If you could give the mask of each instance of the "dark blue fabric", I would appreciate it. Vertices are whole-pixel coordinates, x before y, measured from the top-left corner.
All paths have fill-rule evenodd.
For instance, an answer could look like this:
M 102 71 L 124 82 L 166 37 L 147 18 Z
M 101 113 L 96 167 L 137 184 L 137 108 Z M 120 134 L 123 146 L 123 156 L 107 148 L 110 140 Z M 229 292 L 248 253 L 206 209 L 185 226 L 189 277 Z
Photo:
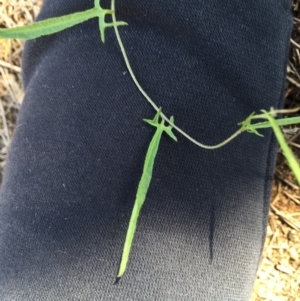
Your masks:
M 147 198 L 141 214 L 127 271 L 118 284 L 114 283 L 137 187 L 142 171 L 145 154 L 154 130 L 141 119 L 153 117 L 155 112 L 137 90 L 127 72 L 112 29 L 107 29 L 105 45 L 100 42 L 97 20 L 91 20 L 63 32 L 28 42 L 23 57 L 23 79 L 26 93 L 10 150 L 0 196 L 0 301 L 25 301 L 31 300 L 136 301 L 249 300 L 264 241 L 271 184 L 277 147 L 270 130 L 264 130 L 265 138 L 244 134 L 221 149 L 210 151 L 199 148 L 178 134 L 178 144 L 166 136 L 162 137 Z M 282 106 L 288 46 L 292 23 L 289 0 L 228 1 L 210 0 L 171 1 L 117 0 L 117 18 L 130 24 L 119 29 L 133 68 L 141 84 L 168 116 L 174 115 L 176 124 L 205 144 L 217 144 L 237 130 L 237 124 L 254 111 Z M 93 1 L 45 0 L 39 19 L 71 13 L 93 7 Z M 109 1 L 101 1 L 104 7 L 110 7 Z

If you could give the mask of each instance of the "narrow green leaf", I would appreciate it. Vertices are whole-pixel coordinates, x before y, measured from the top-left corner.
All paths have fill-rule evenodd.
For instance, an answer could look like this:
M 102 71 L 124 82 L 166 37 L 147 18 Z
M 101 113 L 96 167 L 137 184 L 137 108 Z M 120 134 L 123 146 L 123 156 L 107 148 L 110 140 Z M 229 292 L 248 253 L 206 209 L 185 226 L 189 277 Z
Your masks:
M 251 128 L 247 129 L 247 132 L 253 134 L 254 134 L 260 137 L 265 137 L 263 135 L 258 132 L 255 128 Z
M 123 276 L 126 270 L 129 258 L 134 237 L 140 212 L 145 201 L 149 186 L 151 181 L 155 159 L 159 146 L 161 137 L 164 131 L 173 139 L 176 141 L 178 140 L 172 131 L 172 126 L 164 126 L 164 119 L 159 123 L 159 119 L 161 112 L 161 107 L 152 120 L 144 119 L 147 123 L 157 128 L 156 129 L 155 133 L 150 143 L 146 156 L 144 164 L 142 176 L 139 183 L 135 201 L 127 231 L 120 264 L 116 282 Z M 174 119 L 172 116 L 171 119 L 172 123 L 174 123 Z
M 264 110 L 262 110 L 269 122 L 272 127 L 273 130 L 279 143 L 284 155 L 286 158 L 290 167 L 294 174 L 299 184 L 300 184 L 300 166 L 297 160 L 289 147 L 285 141 L 284 137 L 275 119 L 269 113 Z
M 46 20 L 36 22 L 30 25 L 13 28 L 5 29 L 0 29 L 0 38 L 17 39 L 23 39 L 28 40 L 55 33 L 81 23 L 95 17 L 99 16 L 99 12 L 104 13 L 110 13 L 112 10 L 106 10 L 95 8 L 93 8 L 88 10 L 58 17 L 51 18 Z
M 295 124 L 299 124 L 300 122 L 300 117 L 291 117 L 289 118 L 275 119 L 275 121 L 278 126 L 282 126 Z M 271 125 L 269 121 L 265 121 L 267 122 L 262 122 L 249 125 L 247 126 L 255 129 L 270 128 L 271 126 Z

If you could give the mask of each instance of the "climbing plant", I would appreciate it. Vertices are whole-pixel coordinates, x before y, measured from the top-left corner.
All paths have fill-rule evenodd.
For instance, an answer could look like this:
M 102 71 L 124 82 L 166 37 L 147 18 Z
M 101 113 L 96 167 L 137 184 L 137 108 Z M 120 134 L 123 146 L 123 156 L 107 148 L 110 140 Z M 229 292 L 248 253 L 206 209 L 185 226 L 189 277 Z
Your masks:
M 257 130 L 268 128 L 272 128 L 286 158 L 298 182 L 300 183 L 300 167 L 290 148 L 289 148 L 279 127 L 289 125 L 300 123 L 300 117 L 280 118 L 276 120 L 277 114 L 290 113 L 298 110 L 275 110 L 272 108 L 268 111 L 262 109 L 258 114 L 252 113 L 243 121 L 239 123 L 239 129 L 228 138 L 219 144 L 210 146 L 199 142 L 185 132 L 178 126 L 174 124 L 174 118 L 167 118 L 159 107 L 150 97 L 145 91 L 139 83 L 132 69 L 119 33 L 118 27 L 128 24 L 123 21 L 117 21 L 115 13 L 115 0 L 111 0 L 111 9 L 103 9 L 100 4 L 100 0 L 94 0 L 94 7 L 86 10 L 58 17 L 51 18 L 25 26 L 13 28 L 0 28 L 0 38 L 29 40 L 56 33 L 67 29 L 73 26 L 94 18 L 98 18 L 99 31 L 99 35 L 102 42 L 105 43 L 105 32 L 107 28 L 114 28 L 115 34 L 125 63 L 133 81 L 140 92 L 156 111 L 156 114 L 153 120 L 144 119 L 146 122 L 157 128 L 151 141 L 145 158 L 143 172 L 137 189 L 136 198 L 129 224 L 117 277 L 118 280 L 124 275 L 127 265 L 138 220 L 139 215 L 147 194 L 148 189 L 150 185 L 155 158 L 158 150 L 161 136 L 165 133 L 174 140 L 178 141 L 171 129 L 176 130 L 193 143 L 202 148 L 210 150 L 222 147 L 244 132 L 246 132 L 262 136 Z M 112 15 L 112 22 L 108 23 L 104 20 L 107 15 Z M 258 119 L 266 119 L 262 122 L 253 122 Z

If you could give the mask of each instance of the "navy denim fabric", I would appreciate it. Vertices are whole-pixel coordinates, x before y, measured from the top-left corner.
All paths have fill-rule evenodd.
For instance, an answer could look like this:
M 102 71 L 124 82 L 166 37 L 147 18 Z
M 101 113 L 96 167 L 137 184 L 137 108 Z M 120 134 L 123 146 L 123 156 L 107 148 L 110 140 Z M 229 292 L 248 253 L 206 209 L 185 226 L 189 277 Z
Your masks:
M 264 241 L 271 185 L 277 146 L 271 130 L 264 130 L 265 138 L 244 134 L 223 148 L 211 151 L 199 148 L 178 134 L 178 144 L 164 134 L 157 156 L 152 181 L 140 218 L 127 271 L 118 284 L 114 283 L 137 187 L 142 171 L 144 159 L 154 128 L 143 122 L 141 118 L 152 118 L 155 112 L 137 90 L 127 72 L 112 29 L 106 30 L 106 44 L 101 44 L 96 18 L 60 33 L 28 42 L 23 57 L 23 76 L 26 93 L 10 150 L 0 196 L 0 301 L 46 300 L 97 301 L 139 301 L 248 300 L 251 293 Z M 119 28 L 133 68 L 141 84 L 168 116 L 174 115 L 176 124 L 203 143 L 216 145 L 237 130 L 237 124 L 254 111 L 283 106 L 285 74 L 292 20 L 289 1 L 259 0 L 252 1 L 186 0 L 171 1 L 117 0 L 117 19 L 127 21 L 130 26 Z M 45 0 L 39 19 L 71 13 L 93 7 L 93 0 Z M 101 1 L 104 7 L 110 7 L 109 1 Z

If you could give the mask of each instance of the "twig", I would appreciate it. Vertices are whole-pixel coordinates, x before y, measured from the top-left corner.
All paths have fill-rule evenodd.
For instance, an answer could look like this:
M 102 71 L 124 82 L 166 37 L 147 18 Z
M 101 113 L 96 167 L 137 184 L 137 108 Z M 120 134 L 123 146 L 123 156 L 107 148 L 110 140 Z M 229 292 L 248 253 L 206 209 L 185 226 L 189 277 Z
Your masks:
M 276 172 L 275 177 L 276 177 L 283 182 L 292 188 L 296 190 L 299 190 L 300 188 L 300 187 L 295 184 L 291 182 L 286 179 L 285 179 L 278 174 Z
M 300 49 L 300 45 L 297 43 L 292 39 L 290 39 L 291 43 Z
M 292 78 L 288 76 L 286 76 L 287 80 L 291 83 L 295 85 L 295 86 L 300 88 L 300 83 L 295 80 Z
M 8 129 L 7 122 L 3 106 L 2 101 L 0 98 L 0 113 L 2 120 L 3 125 L 4 135 L 2 135 L 3 143 L 4 141 L 5 146 L 8 146 L 10 142 L 10 137 Z
M 15 66 L 2 60 L 0 60 L 0 66 L 11 69 L 12 70 L 16 72 L 21 73 L 21 68 L 17 66 Z

